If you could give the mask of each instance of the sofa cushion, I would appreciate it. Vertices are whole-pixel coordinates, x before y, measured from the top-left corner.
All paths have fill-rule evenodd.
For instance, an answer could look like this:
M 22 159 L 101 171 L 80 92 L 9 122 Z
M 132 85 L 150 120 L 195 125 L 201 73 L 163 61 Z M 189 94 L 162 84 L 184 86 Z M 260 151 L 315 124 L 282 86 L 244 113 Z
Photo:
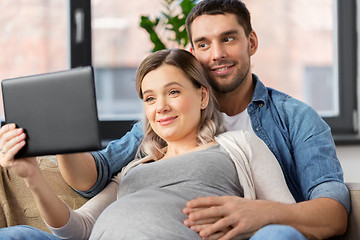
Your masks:
M 350 211 L 348 226 L 346 234 L 340 239 L 343 240 L 360 239 L 360 183 L 346 183 L 347 186 L 350 191 L 351 203 L 351 213 Z

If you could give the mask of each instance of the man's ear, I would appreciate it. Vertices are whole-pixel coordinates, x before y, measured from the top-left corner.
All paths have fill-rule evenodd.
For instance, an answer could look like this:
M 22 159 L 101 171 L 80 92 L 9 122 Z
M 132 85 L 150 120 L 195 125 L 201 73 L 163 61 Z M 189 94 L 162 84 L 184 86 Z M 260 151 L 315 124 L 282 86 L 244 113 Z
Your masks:
M 258 48 L 258 39 L 256 34 L 255 31 L 252 31 L 249 36 L 249 52 L 250 56 L 254 55 L 256 52 Z
M 194 50 L 192 46 L 190 46 L 190 54 L 191 52 L 194 56 Z

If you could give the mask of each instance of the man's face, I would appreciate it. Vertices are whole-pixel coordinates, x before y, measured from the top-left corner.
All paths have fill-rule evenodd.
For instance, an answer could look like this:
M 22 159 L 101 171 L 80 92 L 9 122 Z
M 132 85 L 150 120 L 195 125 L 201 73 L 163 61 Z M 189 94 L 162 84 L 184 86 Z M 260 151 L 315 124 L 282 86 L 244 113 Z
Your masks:
M 246 36 L 243 27 L 238 23 L 235 14 L 220 14 L 218 15 L 202 15 L 196 18 L 191 25 L 191 29 L 193 44 L 192 52 L 201 63 L 208 75 L 210 83 L 214 90 L 219 93 L 226 93 L 235 90 L 244 80 L 249 75 L 250 69 L 250 56 L 256 52 L 257 44 L 256 34 L 252 32 L 249 37 Z

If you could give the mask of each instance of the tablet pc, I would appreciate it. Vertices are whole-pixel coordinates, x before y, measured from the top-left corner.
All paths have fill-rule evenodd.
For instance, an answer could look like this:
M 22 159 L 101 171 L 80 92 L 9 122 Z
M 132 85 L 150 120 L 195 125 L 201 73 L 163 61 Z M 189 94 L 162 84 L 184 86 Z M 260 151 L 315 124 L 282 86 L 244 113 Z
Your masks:
M 24 157 L 71 153 L 99 150 L 101 146 L 94 80 L 93 68 L 89 66 L 59 72 L 55 72 L 10 79 L 6 79 L 1 82 L 5 117 L 5 123 L 15 123 L 19 128 L 23 128 L 27 135 L 26 144 L 22 150 L 15 157 Z

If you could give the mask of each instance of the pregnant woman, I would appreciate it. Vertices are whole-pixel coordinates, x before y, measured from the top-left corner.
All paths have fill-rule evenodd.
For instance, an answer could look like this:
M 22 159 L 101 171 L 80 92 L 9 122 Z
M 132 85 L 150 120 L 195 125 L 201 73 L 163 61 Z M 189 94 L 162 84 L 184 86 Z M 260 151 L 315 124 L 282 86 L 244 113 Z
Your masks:
M 159 51 L 148 56 L 139 66 L 136 77 L 136 88 L 139 96 L 144 102 L 145 116 L 143 123 L 144 136 L 137 155 L 138 157 L 122 170 L 103 191 L 89 201 L 78 210 L 72 210 L 55 195 L 43 178 L 34 158 L 26 159 L 14 159 L 14 155 L 25 145 L 25 133 L 11 125 L 1 128 L 1 147 L 8 149 L 5 155 L 1 157 L 0 162 L 3 167 L 13 168 L 32 191 L 42 216 L 54 235 L 44 233 L 44 239 L 192 239 L 201 239 L 198 233 L 184 224 L 187 215 L 182 212 L 188 201 L 197 197 L 212 196 L 238 196 L 251 199 L 264 199 L 292 204 L 294 200 L 288 190 L 278 162 L 264 143 L 253 134 L 245 131 L 233 132 L 225 132 L 220 114 L 201 65 L 192 54 L 184 50 L 174 49 Z M 11 233 L 11 227 L 0 234 Z M 224 235 L 220 230 L 217 237 Z

